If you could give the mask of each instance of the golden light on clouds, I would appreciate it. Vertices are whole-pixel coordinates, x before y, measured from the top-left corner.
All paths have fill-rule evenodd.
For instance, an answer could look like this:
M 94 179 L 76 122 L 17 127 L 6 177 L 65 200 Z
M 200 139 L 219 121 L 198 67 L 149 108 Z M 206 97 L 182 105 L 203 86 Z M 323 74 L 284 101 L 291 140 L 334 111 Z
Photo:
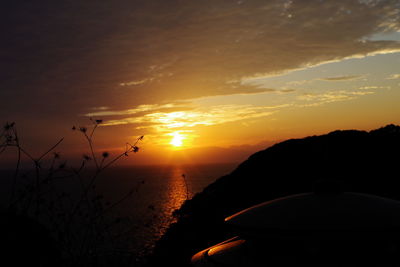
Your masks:
M 156 127 L 160 130 L 169 130 L 173 128 L 191 128 L 199 125 L 208 126 L 241 120 L 245 119 L 262 117 L 270 115 L 277 106 L 265 106 L 243 105 L 219 105 L 200 107 L 195 107 L 186 110 L 169 112 L 161 110 L 163 106 L 154 105 L 153 108 L 146 110 L 142 116 L 123 118 L 122 119 L 108 120 L 103 124 L 107 126 L 126 124 L 138 124 L 138 128 L 147 128 Z M 110 115 L 132 115 L 132 109 L 128 110 L 122 111 L 94 112 L 90 113 L 84 115 L 89 117 L 98 116 L 106 117 Z
M 337 111 L 348 110 L 348 117 L 354 117 L 355 128 L 359 123 L 361 116 L 372 117 L 379 113 L 382 122 L 386 120 L 384 109 L 373 108 L 376 100 L 385 108 L 388 100 L 396 99 L 399 75 L 397 69 L 400 53 L 399 15 L 397 1 L 339 1 L 335 2 L 317 1 L 311 4 L 306 1 L 264 1 L 258 0 L 234 2 L 208 1 L 214 12 L 207 8 L 200 12 L 205 7 L 204 3 L 192 2 L 175 7 L 168 14 L 168 18 L 176 12 L 186 27 L 175 27 L 173 22 L 167 32 L 180 38 L 164 38 L 165 28 L 156 29 L 152 26 L 167 21 L 167 17 L 158 17 L 150 24 L 151 34 L 139 27 L 134 36 L 135 46 L 129 46 L 129 56 L 115 59 L 125 67 L 113 72 L 114 102 L 101 101 L 98 108 L 89 109 L 84 116 L 104 118 L 104 126 L 123 125 L 131 131 L 149 136 L 152 145 L 174 150 L 206 146 L 234 145 L 241 142 L 254 144 L 268 138 L 279 138 L 283 135 L 294 136 L 292 128 L 316 129 L 324 126 L 327 121 L 336 121 L 335 127 L 344 127 L 342 115 Z M 130 34 L 120 36 L 110 43 L 115 50 L 128 42 Z M 319 121 L 314 119 L 319 114 L 330 115 L 336 119 Z M 149 42 L 163 46 L 148 46 Z M 327 111 L 313 113 L 311 109 Z M 140 66 L 139 70 L 132 66 Z
M 176 1 L 172 5 L 163 0 L 139 1 L 79 1 L 61 0 L 55 5 L 47 1 L 42 5 L 33 5 L 25 1 L 11 1 L 4 24 L 9 28 L 0 44 L 3 61 L 0 98 L 14 100 L 2 102 L 1 117 L 27 125 L 28 139 L 40 136 L 39 144 L 44 147 L 56 132 L 45 129 L 49 124 L 64 137 L 65 123 L 86 122 L 88 117 L 104 120 L 104 134 L 97 139 L 101 144 L 124 143 L 134 136 L 146 135 L 145 146 L 166 157 L 158 148 L 169 150 L 197 149 L 203 147 L 224 147 L 253 144 L 346 128 L 372 129 L 390 123 L 399 123 L 400 107 L 397 102 L 400 97 L 400 11 L 399 0 L 339 0 L 335 1 L 271 0 L 228 1 L 224 0 Z M 36 16 L 39 10 L 52 16 Z
M 234 105 L 197 106 L 193 104 L 193 107 L 188 107 L 174 106 L 174 104 L 156 105 L 139 106 L 133 109 L 118 111 L 109 110 L 106 112 L 102 111 L 85 114 L 87 116 L 100 116 L 105 119 L 107 116 L 124 115 L 129 117 L 111 120 L 105 120 L 103 126 L 113 126 L 117 125 L 130 124 L 134 125 L 135 129 L 151 132 L 153 140 L 157 140 L 157 143 L 163 145 L 171 145 L 175 148 L 183 147 L 190 148 L 194 140 L 198 135 L 197 130 L 201 127 L 206 127 L 220 125 L 233 122 L 265 117 L 270 115 L 278 108 L 275 106 Z M 136 110 L 140 110 L 142 114 L 135 116 Z M 178 111 L 167 111 L 173 108 L 182 109 Z
M 154 113 L 146 115 L 151 118 L 152 118 L 153 121 L 159 122 L 159 123 L 167 128 L 189 127 L 192 125 L 189 125 L 191 120 L 197 118 L 199 114 L 189 112 L 185 112 L 181 111 L 179 112 L 161 113 Z

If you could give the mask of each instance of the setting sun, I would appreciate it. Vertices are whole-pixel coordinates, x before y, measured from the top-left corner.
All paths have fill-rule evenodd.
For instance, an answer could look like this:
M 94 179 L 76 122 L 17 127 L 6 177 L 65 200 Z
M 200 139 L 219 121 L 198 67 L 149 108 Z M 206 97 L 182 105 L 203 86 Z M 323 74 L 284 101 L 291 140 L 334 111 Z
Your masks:
M 181 147 L 183 144 L 184 137 L 178 132 L 175 132 L 171 134 L 173 137 L 170 143 L 172 146 L 177 147 Z

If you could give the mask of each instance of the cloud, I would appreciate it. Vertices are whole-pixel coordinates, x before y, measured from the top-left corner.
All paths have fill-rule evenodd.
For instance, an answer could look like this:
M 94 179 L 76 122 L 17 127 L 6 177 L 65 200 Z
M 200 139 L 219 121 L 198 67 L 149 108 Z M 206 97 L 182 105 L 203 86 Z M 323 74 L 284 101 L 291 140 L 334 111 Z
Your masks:
M 364 86 L 357 88 L 360 90 L 367 90 L 382 89 L 388 89 L 391 87 L 385 86 Z
M 373 94 L 375 93 L 371 91 L 364 91 L 368 88 L 364 88 L 363 91 L 351 91 L 343 90 L 313 93 L 293 94 L 290 99 L 286 99 L 284 103 L 268 106 L 257 106 L 246 104 L 202 106 L 191 105 L 187 103 L 183 104 L 141 105 L 134 108 L 120 111 L 114 111 L 110 110 L 103 112 L 85 114 L 86 116 L 101 115 L 105 120 L 102 126 L 111 126 L 129 124 L 133 124 L 138 129 L 145 129 L 156 134 L 165 133 L 189 131 L 193 128 L 199 126 L 210 126 L 239 121 L 246 122 L 246 120 L 265 117 L 283 109 L 293 106 L 299 107 L 314 106 L 340 101 L 347 101 L 362 96 Z M 285 93 L 295 92 L 296 91 L 288 88 L 283 90 L 273 90 L 278 92 L 282 91 Z M 121 118 L 111 119 L 107 119 L 108 116 L 118 116 Z M 367 89 L 373 89 L 376 87 L 371 87 Z
M 147 79 L 143 79 L 143 80 L 136 81 L 124 82 L 120 83 L 120 86 L 135 86 L 144 84 L 148 81 Z
M 132 115 L 151 112 L 164 110 L 173 111 L 190 110 L 191 108 L 187 106 L 188 105 L 184 102 L 180 103 L 157 104 L 154 104 L 140 105 L 134 108 L 123 110 L 118 110 L 100 109 L 100 111 L 97 107 L 94 112 L 90 112 L 85 114 L 82 116 L 93 117 L 117 116 L 128 115 Z
M 297 91 L 294 89 L 283 89 L 278 92 L 287 93 L 291 93 Z
M 291 81 L 286 83 L 286 85 L 293 86 L 297 86 L 306 84 L 311 82 L 313 80 L 299 80 L 297 81 Z
M 334 91 L 318 93 L 305 93 L 301 95 L 298 96 L 298 100 L 301 102 L 297 102 L 296 106 L 302 107 L 309 106 L 317 106 L 329 103 L 341 101 L 345 101 L 357 98 L 358 97 L 367 95 L 374 94 L 374 92 L 368 91 L 350 91 L 341 90 L 337 91 Z
M 4 109 L 27 113 L 33 109 L 39 110 L 46 116 L 54 116 L 55 112 L 72 111 L 80 114 L 89 106 L 105 106 L 124 109 L 146 103 L 150 104 L 208 96 L 238 94 L 259 93 L 266 89 L 241 83 L 242 77 L 254 77 L 274 74 L 347 58 L 400 51 L 400 42 L 390 40 L 380 41 L 364 38 L 375 33 L 399 29 L 398 0 L 376 1 L 307 1 L 257 0 L 237 2 L 220 0 L 186 1 L 175 0 L 129 1 L 51 1 L 47 0 L 38 5 L 25 1 L 11 1 L 3 6 L 6 14 L 2 19 L 7 27 L 0 45 L 1 67 L 0 87 L 5 89 L 0 94 L 3 99 L 19 99 L 19 105 L 5 103 Z
M 110 108 L 106 106 L 100 106 L 98 107 L 94 107 L 90 108 L 91 110 L 96 111 L 102 111 L 107 110 Z
M 388 77 L 386 79 L 392 80 L 393 79 L 400 79 L 400 74 L 393 74 Z
M 334 81 L 332 82 L 340 81 L 344 81 L 357 80 L 365 76 L 361 75 L 349 75 L 347 76 L 342 76 L 332 77 L 320 78 L 320 80 L 329 81 Z
M 271 115 L 276 110 L 287 106 L 288 105 L 283 105 L 267 107 L 247 105 L 217 105 L 210 107 L 197 107 L 192 110 L 178 111 L 162 111 L 162 108 L 154 105 L 152 109 L 146 109 L 147 113 L 141 116 L 107 120 L 101 125 L 108 126 L 112 126 L 124 124 L 136 124 L 136 128 L 152 128 L 157 130 L 157 132 L 169 132 L 173 130 L 183 130 L 192 128 L 198 126 L 209 126 L 250 119 L 259 118 Z M 131 114 L 127 111 L 126 115 Z M 111 113 L 108 115 L 116 115 Z M 117 114 L 122 116 L 122 113 Z

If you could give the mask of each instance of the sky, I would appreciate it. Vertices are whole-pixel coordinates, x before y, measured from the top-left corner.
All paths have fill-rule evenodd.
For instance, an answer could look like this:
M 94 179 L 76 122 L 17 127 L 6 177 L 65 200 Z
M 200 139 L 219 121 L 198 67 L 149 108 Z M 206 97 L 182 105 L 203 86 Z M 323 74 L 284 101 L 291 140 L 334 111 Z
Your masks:
M 72 125 L 90 127 L 90 118 L 103 120 L 94 137 L 96 152 L 117 153 L 124 148 L 126 142 L 133 143 L 138 136 L 146 136 L 140 144 L 141 152 L 126 160 L 128 164 L 239 162 L 255 152 L 282 140 L 320 134 L 339 129 L 371 130 L 391 123 L 400 125 L 400 1 L 382 0 L 197 0 L 137 0 L 35 1 L 16 0 L 2 3 L 0 57 L 0 123 L 16 121 L 22 145 L 38 156 L 63 136 L 65 141 L 56 149 L 67 155 L 81 155 L 87 148 L 81 133 L 71 130 Z

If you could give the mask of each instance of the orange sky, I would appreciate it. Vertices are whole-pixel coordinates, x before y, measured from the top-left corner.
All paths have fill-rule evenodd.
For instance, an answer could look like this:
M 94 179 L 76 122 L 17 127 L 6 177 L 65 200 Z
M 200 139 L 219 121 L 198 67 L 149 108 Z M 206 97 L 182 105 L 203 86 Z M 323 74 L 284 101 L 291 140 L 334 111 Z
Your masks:
M 1 45 L 1 99 L 5 100 L 0 111 L 2 121 L 16 121 L 24 145 L 38 155 L 61 137 L 66 137 L 59 150 L 66 155 L 80 155 L 86 151 L 82 136 L 70 130 L 72 125 L 90 125 L 89 117 L 105 120 L 95 135 L 95 143 L 99 153 L 106 150 L 112 152 L 122 151 L 126 142 L 133 142 L 138 136 L 145 135 L 140 153 L 124 160 L 124 164 L 240 162 L 254 152 L 281 140 L 325 133 L 338 129 L 352 129 L 369 130 L 391 123 L 400 124 L 400 9 L 398 1 L 355 0 L 351 1 L 286 1 L 282 0 L 224 1 L 174 1 L 151 0 L 147 1 L 89 1 L 74 3 L 70 1 L 44 1 L 39 5 L 16 1 L 5 5 L 8 14 L 4 19 L 8 27 Z

